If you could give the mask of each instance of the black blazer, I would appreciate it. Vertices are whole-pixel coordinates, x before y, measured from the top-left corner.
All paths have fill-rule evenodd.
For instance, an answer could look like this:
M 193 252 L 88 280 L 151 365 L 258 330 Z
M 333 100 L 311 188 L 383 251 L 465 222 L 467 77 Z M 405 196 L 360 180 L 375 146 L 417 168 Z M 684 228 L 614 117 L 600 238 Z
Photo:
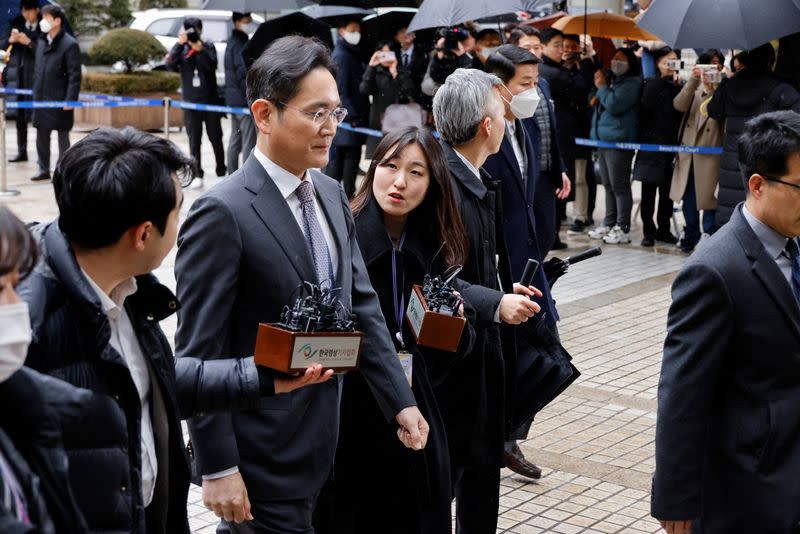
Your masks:
M 539 179 L 538 160 L 532 137 L 525 129 L 520 120 L 515 120 L 517 128 L 525 132 L 525 150 L 527 157 L 527 173 L 524 181 L 511 143 L 505 135 L 499 152 L 489 157 L 483 167 L 493 178 L 500 181 L 502 197 L 502 219 L 513 279 L 516 283 L 520 281 L 529 257 L 542 263 L 550 250 L 542 247 L 537 232 L 534 202 L 536 186 Z M 543 292 L 543 297 L 535 299 L 546 313 L 553 325 L 558 318 L 544 271 L 541 267 L 534 278 L 533 285 Z
M 293 303 L 301 281 L 317 282 L 314 264 L 305 238 L 282 194 L 253 154 L 239 170 L 194 203 L 179 234 L 176 267 L 177 292 L 183 303 L 176 335 L 176 352 L 179 358 L 190 355 L 212 360 L 235 354 L 248 355 L 254 350 L 258 324 L 278 321 L 284 306 Z M 264 501 L 311 498 L 317 494 L 330 473 L 334 458 L 338 431 L 340 376 L 327 382 L 261 400 L 260 409 L 237 413 L 194 418 L 189 423 L 198 473 L 209 475 L 238 465 L 250 494 Z M 358 247 L 355 227 L 346 196 L 337 182 L 317 172 L 309 171 L 321 206 L 333 233 L 339 258 L 336 279 L 342 303 L 355 314 L 364 333 L 360 371 L 368 381 L 384 416 L 389 420 L 406 407 L 416 404 L 400 365 Z
M 704 534 L 719 534 L 736 532 L 789 533 L 800 532 L 800 476 L 800 308 L 789 284 L 746 221 L 739 204 L 730 221 L 690 258 L 674 281 L 658 396 L 658 419 L 656 435 L 656 468 L 653 485 L 652 513 L 655 518 L 676 520 L 697 519 L 695 527 Z

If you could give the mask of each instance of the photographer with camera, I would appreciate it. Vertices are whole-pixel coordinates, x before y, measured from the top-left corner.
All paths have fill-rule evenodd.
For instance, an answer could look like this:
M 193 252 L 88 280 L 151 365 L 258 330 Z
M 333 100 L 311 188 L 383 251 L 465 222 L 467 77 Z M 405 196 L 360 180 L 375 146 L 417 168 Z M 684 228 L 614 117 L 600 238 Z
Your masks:
M 426 73 L 422 83 L 422 92 L 429 96 L 433 96 L 449 75 L 459 68 L 469 68 L 473 66 L 473 58 L 468 52 L 468 48 L 474 47 L 474 40 L 468 30 L 461 27 L 439 29 L 439 36 Z
M 179 32 L 178 40 L 166 58 L 167 68 L 181 74 L 181 89 L 183 100 L 187 102 L 211 105 L 222 105 L 216 79 L 217 55 L 213 42 L 202 40 L 203 25 L 199 18 L 188 17 L 183 20 L 183 31 Z M 221 121 L 222 114 L 205 111 L 184 109 L 184 119 L 190 147 L 190 154 L 197 161 L 196 174 L 190 187 L 202 188 L 204 173 L 201 160 L 201 143 L 204 124 L 215 155 L 217 177 L 225 176 L 227 171 L 225 162 Z

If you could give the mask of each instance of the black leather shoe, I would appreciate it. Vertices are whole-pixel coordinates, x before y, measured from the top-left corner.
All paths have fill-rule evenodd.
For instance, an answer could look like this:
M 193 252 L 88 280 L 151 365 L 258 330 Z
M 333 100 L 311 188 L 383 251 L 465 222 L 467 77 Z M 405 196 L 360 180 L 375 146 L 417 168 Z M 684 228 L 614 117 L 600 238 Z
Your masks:
M 656 233 L 655 238 L 658 241 L 663 242 L 669 244 L 677 244 L 679 240 L 672 233 L 668 231 L 669 232 L 662 232 Z
M 510 450 L 505 450 L 503 454 L 503 461 L 505 466 L 514 472 L 529 478 L 537 480 L 541 478 L 542 473 L 541 469 L 532 463 L 526 460 L 518 444 L 514 443 Z
M 41 172 L 41 173 L 31 178 L 31 181 L 47 181 L 51 180 L 51 176 L 49 172 Z
M 641 242 L 641 246 L 646 247 L 653 247 L 655 244 L 655 240 L 654 236 L 649 235 L 645 235 Z
M 552 244 L 551 250 L 562 250 L 568 248 L 568 245 L 560 240 L 560 239 L 561 238 L 557 239 L 553 245 Z
M 227 175 L 227 170 L 226 166 L 223 165 L 221 166 L 216 167 L 216 175 L 219 177 L 223 177 Z
M 11 163 L 24 162 L 28 162 L 28 158 L 26 154 L 21 154 L 7 160 Z

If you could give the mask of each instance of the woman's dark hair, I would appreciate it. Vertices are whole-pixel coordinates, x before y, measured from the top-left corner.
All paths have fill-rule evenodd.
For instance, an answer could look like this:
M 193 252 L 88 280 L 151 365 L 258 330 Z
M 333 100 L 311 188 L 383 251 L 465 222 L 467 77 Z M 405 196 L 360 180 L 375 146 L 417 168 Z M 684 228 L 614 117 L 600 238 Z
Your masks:
M 37 245 L 32 235 L 23 222 L 18 218 L 5 206 L 0 205 L 0 276 L 6 275 L 18 269 L 20 279 L 24 279 L 33 269 L 38 261 L 39 253 Z
M 651 54 L 656 65 L 657 65 L 660 60 L 667 55 L 674 52 L 680 57 L 679 51 L 673 50 L 670 46 L 666 46 L 655 50 L 651 52 Z
M 742 52 L 736 56 L 737 60 L 751 72 L 763 73 L 767 73 L 771 72 L 776 60 L 775 50 L 770 43 L 768 43 L 751 50 Z
M 193 161 L 179 150 L 172 142 L 127 126 L 122 130 L 103 128 L 96 130 L 67 150 L 58 163 L 53 178 L 53 186 L 60 214 L 59 227 L 70 242 L 88 249 L 100 249 L 116 244 L 127 230 L 149 220 L 163 235 L 169 214 L 175 209 L 177 201 L 175 174 L 182 185 L 192 177 Z
M 639 59 L 631 48 L 625 47 L 620 47 L 615 51 L 615 55 L 619 52 L 623 53 L 625 56 L 629 65 L 629 69 L 625 76 L 635 77 L 641 77 L 642 71 L 641 64 Z
M 336 69 L 327 46 L 317 39 L 294 35 L 275 40 L 252 65 L 247 75 L 247 99 L 250 106 L 258 99 L 270 100 L 280 111 L 284 108 L 283 102 L 288 102 L 296 95 L 303 78 L 316 68 L 323 67 L 335 76 Z
M 361 188 L 351 202 L 351 209 L 356 217 L 374 198 L 373 187 L 376 168 L 397 157 L 408 145 L 417 144 L 426 156 L 430 175 L 430 185 L 423 201 L 412 213 L 410 217 L 426 218 L 421 226 L 428 228 L 438 228 L 438 240 L 443 244 L 442 252 L 445 263 L 449 266 L 463 264 L 468 256 L 468 247 L 465 229 L 456 202 L 447 161 L 441 146 L 429 130 L 415 127 L 411 127 L 390 132 L 382 139 L 374 151 L 373 158 Z
M 497 50 L 488 57 L 484 66 L 484 70 L 489 73 L 498 76 L 504 83 L 508 83 L 515 75 L 517 65 L 529 64 L 534 65 L 541 62 L 537 56 L 528 50 L 512 44 L 508 44 L 497 47 Z
M 747 122 L 743 132 L 738 140 L 738 159 L 744 185 L 745 191 L 749 192 L 748 181 L 753 174 L 760 174 L 764 176 L 777 177 L 785 176 L 789 172 L 788 163 L 790 156 L 800 153 L 800 114 L 793 111 L 777 111 L 760 115 Z
M 382 50 L 385 46 L 388 46 L 391 51 L 393 44 L 393 42 L 389 40 L 382 40 L 377 43 L 377 44 L 374 51 L 378 52 Z
M 713 58 L 715 57 L 719 60 L 720 64 L 724 65 L 725 61 L 724 55 L 717 49 L 706 49 L 703 53 L 699 55 L 698 60 L 698 64 L 710 64 Z
M 185 17 L 183 21 L 183 26 L 185 30 L 194 29 L 202 32 L 203 27 L 202 20 L 196 17 Z

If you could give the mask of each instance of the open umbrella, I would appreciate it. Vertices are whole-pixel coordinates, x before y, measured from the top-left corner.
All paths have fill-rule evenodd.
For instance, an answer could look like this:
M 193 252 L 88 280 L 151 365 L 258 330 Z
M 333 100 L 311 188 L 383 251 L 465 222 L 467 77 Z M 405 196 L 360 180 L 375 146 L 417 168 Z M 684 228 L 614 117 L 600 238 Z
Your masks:
M 300 12 L 295 12 L 262 23 L 258 28 L 243 50 L 242 54 L 248 67 L 257 59 L 272 42 L 282 37 L 297 34 L 309 37 L 316 37 L 332 49 L 333 45 L 330 26 L 321 21 L 312 18 Z
M 259 13 L 273 10 L 290 9 L 298 9 L 312 4 L 312 0 L 206 0 L 203 4 L 203 9 L 210 10 L 226 10 L 244 13 L 248 13 L 255 12 Z
M 376 14 L 374 10 L 349 6 L 333 5 L 311 5 L 300 10 L 300 12 L 312 18 L 320 20 L 327 23 L 332 27 L 337 27 L 340 23 L 355 19 L 362 19 L 363 17 Z
M 409 26 L 409 31 L 417 31 L 421 29 L 454 26 L 465 22 L 511 13 L 525 11 L 525 0 L 425 0 L 421 5 L 418 12 Z
M 422 0 L 317 0 L 317 3 L 321 5 L 335 5 L 359 7 L 367 9 L 370 8 L 395 7 L 418 7 L 421 1 Z
M 639 26 L 657 35 L 673 48 L 725 48 L 750 50 L 775 39 L 800 31 L 800 0 L 655 0 L 640 17 Z
M 636 22 L 628 17 L 611 13 L 589 13 L 591 14 L 570 16 L 561 18 L 551 26 L 565 33 L 581 34 L 585 33 L 593 37 L 620 38 L 634 40 L 660 40 L 657 36 L 650 33 L 637 26 Z

